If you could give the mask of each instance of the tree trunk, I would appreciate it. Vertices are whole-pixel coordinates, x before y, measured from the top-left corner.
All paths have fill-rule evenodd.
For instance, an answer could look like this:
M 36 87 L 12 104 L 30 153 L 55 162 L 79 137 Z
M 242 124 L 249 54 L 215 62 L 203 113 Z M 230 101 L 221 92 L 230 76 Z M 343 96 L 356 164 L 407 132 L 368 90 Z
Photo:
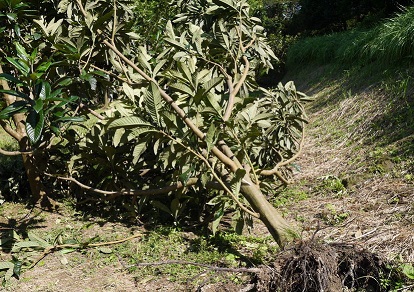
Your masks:
M 254 211 L 260 215 L 259 219 L 265 224 L 268 230 L 271 234 L 280 247 L 284 247 L 288 243 L 292 241 L 293 239 L 298 237 L 297 233 L 272 205 L 267 199 L 262 192 L 258 186 L 253 183 L 248 175 L 243 179 L 250 183 L 250 185 L 242 185 L 241 191 L 244 197 L 248 200 Z
M 31 194 L 32 195 L 31 200 L 33 204 L 39 204 L 41 207 L 54 208 L 56 207 L 56 203 L 48 197 L 43 183 L 41 177 L 40 169 L 42 169 L 42 161 L 39 161 L 33 153 L 28 154 L 22 154 L 22 158 L 30 188 Z M 28 138 L 26 136 L 19 140 L 20 152 L 28 152 L 29 148 Z

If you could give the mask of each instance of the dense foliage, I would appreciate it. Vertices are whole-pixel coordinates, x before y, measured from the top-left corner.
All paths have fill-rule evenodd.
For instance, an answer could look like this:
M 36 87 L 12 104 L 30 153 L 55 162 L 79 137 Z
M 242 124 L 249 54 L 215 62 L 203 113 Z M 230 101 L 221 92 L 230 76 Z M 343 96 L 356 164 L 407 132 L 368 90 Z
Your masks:
M 108 1 L 61 1 L 28 2 L 22 1 L 3 1 L 12 14 L 33 15 L 25 18 L 27 25 L 21 30 L 8 23 L 10 15 L 4 13 L 3 36 L 11 38 L 17 35 L 9 52 L 3 52 L 2 67 L 3 102 L 0 113 L 1 126 L 18 141 L 32 191 L 38 200 L 48 198 L 48 191 L 56 191 L 60 181 L 69 181 L 85 190 L 100 193 L 107 200 L 119 197 L 142 197 L 141 201 L 131 200 L 128 205 L 130 210 L 149 201 L 156 207 L 169 213 L 176 222 L 183 212 L 184 207 L 196 199 L 196 205 L 211 209 L 214 230 L 227 210 L 237 210 L 236 219 L 238 230 L 254 216 L 260 217 L 276 240 L 282 244 L 292 236 L 290 227 L 267 200 L 262 190 L 271 193 L 274 177 L 287 184 L 282 171 L 300 149 L 303 138 L 304 111 L 301 102 L 307 100 L 303 94 L 298 93 L 291 82 L 271 90 L 259 89 L 255 81 L 256 72 L 270 69 L 275 56 L 268 43 L 259 19 L 251 16 L 247 2 L 243 0 L 181 1 L 177 3 L 177 14 L 173 21 L 167 21 L 162 36 L 143 42 L 149 32 L 132 29 L 138 24 L 131 1 Z M 93 126 L 86 126 L 84 133 L 69 123 L 82 122 L 81 112 L 90 113 L 102 121 Z M 110 95 L 118 98 L 105 113 L 98 114 L 90 108 Z M 168 195 L 167 200 L 157 199 L 161 194 Z

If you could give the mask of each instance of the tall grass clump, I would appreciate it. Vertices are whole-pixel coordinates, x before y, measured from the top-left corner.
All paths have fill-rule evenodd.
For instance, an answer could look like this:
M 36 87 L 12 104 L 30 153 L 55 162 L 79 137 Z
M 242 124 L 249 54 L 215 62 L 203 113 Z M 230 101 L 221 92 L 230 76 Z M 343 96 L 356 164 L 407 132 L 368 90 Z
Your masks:
M 375 32 L 375 38 L 369 40 L 363 48 L 363 52 L 367 57 L 373 61 L 378 61 L 386 63 L 391 63 L 401 61 L 405 59 L 411 62 L 414 58 L 414 6 L 405 9 L 395 17 L 387 21 L 377 28 Z
M 405 61 L 408 63 L 414 61 L 414 6 L 405 9 L 393 18 L 389 19 L 375 27 L 369 30 L 355 29 L 323 36 L 305 38 L 297 41 L 289 48 L 287 56 L 287 62 L 288 68 L 297 68 L 303 65 L 323 65 L 330 64 L 337 65 L 341 67 L 345 66 L 366 65 L 373 63 L 384 66 L 398 62 Z

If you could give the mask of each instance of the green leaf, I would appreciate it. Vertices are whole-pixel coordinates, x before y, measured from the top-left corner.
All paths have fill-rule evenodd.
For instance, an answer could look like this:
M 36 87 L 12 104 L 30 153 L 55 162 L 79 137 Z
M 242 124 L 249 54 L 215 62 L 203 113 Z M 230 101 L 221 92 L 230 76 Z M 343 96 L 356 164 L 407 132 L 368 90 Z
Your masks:
M 66 249 L 62 249 L 61 252 L 60 250 L 61 254 L 66 254 L 71 253 L 77 250 L 74 248 L 64 248 Z
M 12 75 L 5 73 L 1 73 L 0 75 L 0 79 L 4 80 L 9 81 L 16 84 L 26 84 L 22 81 L 21 81 L 17 78 Z
M 178 176 L 179 180 L 185 185 L 191 177 L 194 171 L 195 167 L 194 165 L 190 165 L 190 167 L 183 173 Z
M 221 204 L 220 208 L 214 213 L 214 218 L 212 224 L 212 230 L 214 236 L 216 232 L 220 222 L 224 215 L 224 204 Z
M 60 86 L 64 86 L 64 87 L 69 85 L 73 82 L 72 78 L 68 77 L 67 78 L 63 78 L 62 81 L 61 79 L 57 85 Z
M 155 78 L 156 77 L 158 73 L 165 64 L 168 61 L 164 59 L 165 60 L 160 60 L 155 67 L 153 73 L 153 78 Z
M 72 117 L 70 116 L 67 116 L 59 118 L 53 121 L 58 122 L 83 122 L 87 119 L 85 117 L 77 116 Z
M 27 135 L 29 139 L 32 144 L 35 144 L 40 140 L 42 133 L 44 125 L 44 114 L 42 109 L 38 113 L 34 110 L 32 110 L 27 117 L 26 124 L 26 129 Z
M 170 87 L 171 88 L 183 93 L 190 95 L 188 96 L 193 96 L 195 92 L 191 88 L 184 84 L 180 83 L 173 83 L 175 84 L 171 84 Z
M 106 254 L 110 254 L 113 253 L 112 249 L 108 247 L 99 247 L 98 250 L 102 253 Z
M 127 83 L 123 83 L 123 91 L 125 94 L 130 100 L 134 101 L 134 96 L 135 96 L 133 88 L 128 84 Z
M 205 142 L 207 143 L 207 152 L 210 152 L 211 150 L 215 145 L 215 135 L 217 130 L 216 126 L 212 123 L 209 128 L 205 138 Z
M 185 51 L 188 51 L 185 45 L 173 39 L 169 38 L 165 38 L 164 41 L 166 42 L 177 49 Z
M 20 97 L 24 99 L 29 100 L 29 99 L 28 95 L 24 94 L 24 93 L 12 90 L 10 90 L 0 89 L 0 93 L 2 93 L 14 96 Z
M 17 60 L 13 58 L 10 57 L 6 57 L 7 60 L 18 70 L 25 76 L 27 76 L 28 75 L 30 71 L 30 67 L 26 63 L 21 60 Z
M 11 262 L 0 262 L 0 270 L 11 269 L 15 268 L 14 267 L 14 264 Z
M 26 109 L 27 102 L 22 100 L 20 101 L 16 101 L 7 107 L 3 109 L 0 113 L 0 119 L 7 119 L 14 115 L 16 113 L 25 111 Z
M 241 168 L 235 172 L 235 173 L 233 178 L 230 183 L 230 187 L 233 193 L 233 194 L 237 195 L 239 194 L 242 181 L 242 180 L 246 173 L 246 170 Z
M 46 248 L 47 247 L 51 246 L 51 244 L 34 234 L 35 233 L 29 232 L 28 235 L 28 237 L 31 241 L 39 243 L 41 246 Z
M 47 71 L 50 67 L 52 64 L 52 62 L 43 62 L 37 66 L 36 71 L 36 72 L 40 72 L 43 73 Z
M 13 274 L 19 279 L 21 273 L 22 263 L 21 261 L 14 261 L 14 263 Z
M 160 125 L 160 112 L 162 105 L 162 101 L 160 92 L 158 86 L 153 83 L 151 83 L 151 87 L 149 91 L 148 89 L 144 95 L 144 100 L 145 106 L 147 110 L 151 116 L 154 122 L 158 125 Z
M 151 201 L 151 204 L 155 207 L 171 215 L 172 215 L 171 210 L 164 204 L 159 201 Z
M 222 82 L 223 78 L 219 77 L 217 77 L 210 79 L 210 80 L 203 84 L 203 89 L 206 91 L 204 92 L 209 92 L 210 90 L 216 86 L 221 82 Z
M 242 235 L 245 223 L 244 219 L 240 216 L 236 221 L 235 230 L 237 234 Z
M 141 127 L 133 129 L 129 135 L 128 136 L 128 140 L 130 140 L 134 139 L 143 134 L 146 134 L 152 132 L 157 132 L 159 131 L 155 128 L 151 126 L 149 127 Z
M 147 128 L 149 127 L 153 127 L 150 123 L 146 121 L 139 117 L 133 116 L 128 116 L 130 117 L 125 117 L 117 119 L 114 120 L 108 123 L 108 129 L 119 128 L 121 128 L 125 127 L 129 128 L 138 127 L 136 128 L 143 127 Z
M 217 5 L 222 6 L 224 6 L 226 8 L 230 8 L 235 10 L 238 8 L 233 5 L 235 5 L 233 1 L 229 0 L 213 0 L 212 2 Z
M 12 252 L 17 252 L 21 250 L 19 249 L 26 248 L 39 248 L 43 247 L 37 242 L 33 241 L 25 241 L 21 242 L 15 243 L 12 249 Z
M 35 101 L 35 105 L 33 107 L 34 110 L 38 113 L 43 110 L 43 106 L 44 104 L 42 99 L 38 99 Z
M 414 267 L 410 264 L 405 264 L 403 265 L 403 269 L 402 271 L 409 279 L 414 280 Z
M 112 141 L 114 147 L 118 147 L 122 138 L 125 133 L 125 129 L 123 128 L 119 128 L 115 131 Z
M 141 143 L 140 143 L 135 146 L 133 152 L 133 159 L 132 163 L 135 165 L 138 161 L 140 157 L 145 151 L 147 148 L 147 143 L 145 142 Z
M 18 57 L 21 59 L 26 60 L 24 61 L 29 61 L 29 57 L 30 57 L 28 53 L 26 51 L 24 47 L 20 44 L 16 42 L 15 45 Z

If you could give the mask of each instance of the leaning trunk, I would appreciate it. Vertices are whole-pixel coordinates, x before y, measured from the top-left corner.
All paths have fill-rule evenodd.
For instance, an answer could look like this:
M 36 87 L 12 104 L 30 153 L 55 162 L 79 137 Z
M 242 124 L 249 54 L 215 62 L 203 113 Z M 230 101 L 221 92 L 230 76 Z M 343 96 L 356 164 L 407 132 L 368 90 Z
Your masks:
M 254 211 L 258 213 L 260 217 L 259 218 L 266 226 L 268 230 L 281 248 L 298 236 L 296 232 L 271 204 L 268 201 L 258 186 L 253 183 L 248 176 L 245 176 L 245 180 L 250 183 L 250 185 L 246 184 L 241 187 L 241 191 L 244 197 L 248 200 Z

